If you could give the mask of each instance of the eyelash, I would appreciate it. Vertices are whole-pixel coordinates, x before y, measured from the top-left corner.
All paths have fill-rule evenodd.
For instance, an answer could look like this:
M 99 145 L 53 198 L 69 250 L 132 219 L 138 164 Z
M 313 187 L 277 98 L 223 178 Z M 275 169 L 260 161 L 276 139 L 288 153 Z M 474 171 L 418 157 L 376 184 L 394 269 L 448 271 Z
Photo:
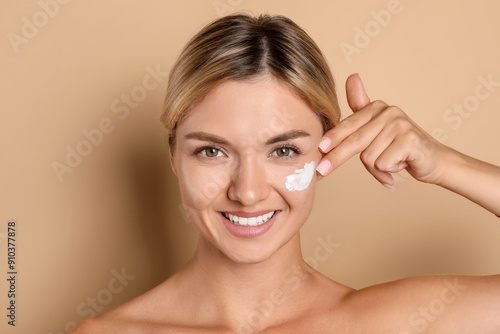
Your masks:
M 274 157 L 278 159 L 289 159 L 295 156 L 296 155 L 301 155 L 302 151 L 296 146 L 290 143 L 285 143 L 273 149 L 271 155 L 281 149 L 289 149 L 293 152 L 291 155 L 282 157 L 275 155 Z M 224 155 L 224 150 L 220 147 L 213 145 L 206 145 L 208 146 L 203 146 L 196 149 L 193 153 L 193 155 L 198 156 L 206 150 L 209 149 L 214 149 L 223 153 Z M 210 160 L 214 160 L 219 158 L 221 157 L 209 157 L 205 155 L 201 155 L 202 158 Z

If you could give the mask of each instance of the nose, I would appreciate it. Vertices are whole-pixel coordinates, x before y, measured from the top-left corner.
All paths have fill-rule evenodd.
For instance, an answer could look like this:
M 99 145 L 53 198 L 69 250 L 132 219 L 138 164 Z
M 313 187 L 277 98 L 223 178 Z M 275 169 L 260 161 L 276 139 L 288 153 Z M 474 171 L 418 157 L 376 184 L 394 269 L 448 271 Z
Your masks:
M 254 158 L 247 158 L 247 159 L 239 161 L 234 167 L 231 179 L 231 183 L 228 189 L 228 195 L 229 199 L 236 201 L 247 207 L 253 206 L 268 197 L 270 190 L 270 185 L 266 176 L 265 167 Z

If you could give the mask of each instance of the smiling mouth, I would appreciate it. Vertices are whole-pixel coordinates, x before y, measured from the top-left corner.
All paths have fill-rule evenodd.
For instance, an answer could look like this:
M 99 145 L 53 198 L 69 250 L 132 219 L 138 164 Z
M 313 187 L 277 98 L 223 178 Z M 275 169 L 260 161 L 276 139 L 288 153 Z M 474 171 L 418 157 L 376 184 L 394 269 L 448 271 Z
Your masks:
M 223 212 L 222 211 L 222 215 L 232 223 L 232 224 L 242 226 L 258 226 L 263 224 L 270 220 L 274 215 L 277 211 L 272 211 L 265 214 L 259 216 L 251 217 L 242 217 L 227 213 Z

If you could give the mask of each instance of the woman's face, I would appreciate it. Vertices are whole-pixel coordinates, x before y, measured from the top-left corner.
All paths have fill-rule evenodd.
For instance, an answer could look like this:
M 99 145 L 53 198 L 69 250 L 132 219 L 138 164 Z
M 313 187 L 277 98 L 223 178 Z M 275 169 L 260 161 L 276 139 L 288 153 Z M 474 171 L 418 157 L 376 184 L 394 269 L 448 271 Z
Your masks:
M 323 134 L 321 122 L 305 102 L 301 99 L 287 86 L 274 78 L 267 76 L 254 82 L 244 82 L 230 81 L 220 84 L 197 105 L 177 128 L 175 149 L 171 155 L 173 169 L 179 180 L 181 196 L 186 213 L 203 238 L 232 260 L 244 263 L 255 263 L 265 260 L 296 236 L 311 211 L 317 177 L 314 169 L 321 158 L 318 146 Z M 302 173 L 295 171 L 305 169 Z

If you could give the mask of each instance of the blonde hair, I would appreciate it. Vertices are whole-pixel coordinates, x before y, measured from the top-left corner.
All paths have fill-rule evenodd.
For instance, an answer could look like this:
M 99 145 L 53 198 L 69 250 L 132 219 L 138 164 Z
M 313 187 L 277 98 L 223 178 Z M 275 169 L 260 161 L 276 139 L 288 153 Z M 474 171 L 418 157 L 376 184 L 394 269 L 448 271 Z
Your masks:
M 165 101 L 161 120 L 166 129 L 170 148 L 174 149 L 176 140 L 176 128 L 188 115 L 193 106 L 200 101 L 217 85 L 227 80 L 248 80 L 263 75 L 269 74 L 291 86 L 310 106 L 319 117 L 323 125 L 324 133 L 332 128 L 340 120 L 340 111 L 336 94 L 334 80 L 325 58 L 319 48 L 307 33 L 290 19 L 279 15 L 262 15 L 255 17 L 245 14 L 235 14 L 220 18 L 206 26 L 190 40 L 181 53 L 169 76 Z

